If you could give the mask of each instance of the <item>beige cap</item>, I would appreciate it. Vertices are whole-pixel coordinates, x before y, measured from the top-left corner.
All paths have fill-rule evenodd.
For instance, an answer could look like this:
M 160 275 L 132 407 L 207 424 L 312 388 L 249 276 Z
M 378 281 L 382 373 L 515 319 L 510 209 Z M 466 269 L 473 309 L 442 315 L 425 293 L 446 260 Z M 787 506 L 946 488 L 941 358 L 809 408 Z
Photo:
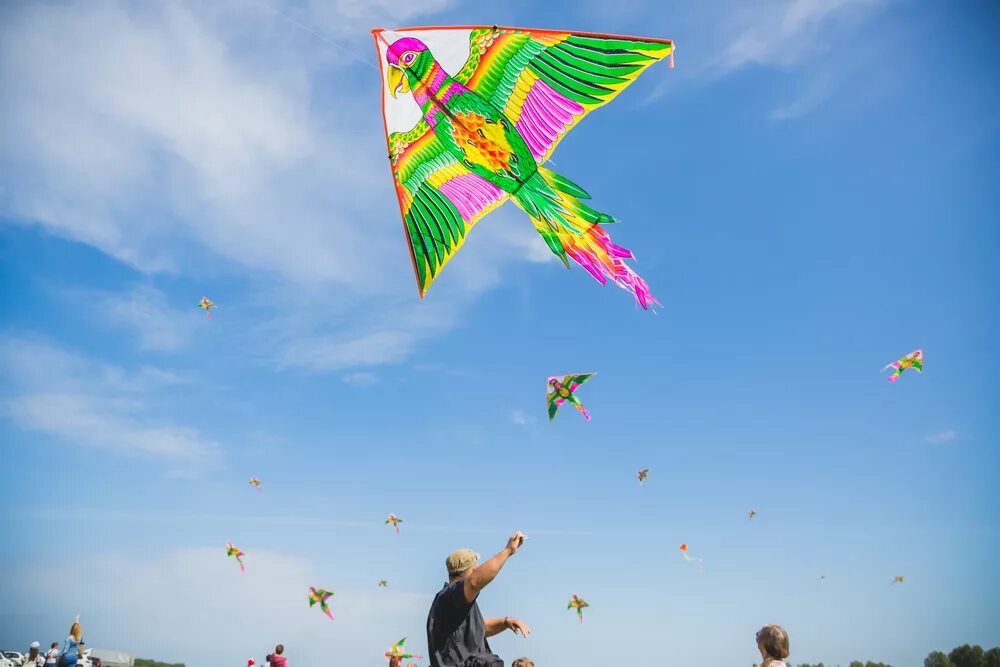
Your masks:
M 469 549 L 460 549 L 451 553 L 446 560 L 446 565 L 449 576 L 455 575 L 464 571 L 475 565 L 480 558 L 479 554 Z

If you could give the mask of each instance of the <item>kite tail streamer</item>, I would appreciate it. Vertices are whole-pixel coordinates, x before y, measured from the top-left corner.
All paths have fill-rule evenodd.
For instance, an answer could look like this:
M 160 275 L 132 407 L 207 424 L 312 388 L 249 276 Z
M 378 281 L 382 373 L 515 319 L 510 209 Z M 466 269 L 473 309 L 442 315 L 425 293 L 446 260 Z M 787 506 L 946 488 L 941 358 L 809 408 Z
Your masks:
M 590 199 L 590 195 L 577 184 L 540 165 L 538 171 L 526 180 L 512 197 L 517 205 L 528 215 L 552 252 L 568 266 L 567 255 L 582 266 L 601 284 L 606 284 L 609 278 L 621 287 L 633 293 L 644 310 L 656 302 L 644 280 L 622 260 L 635 258 L 632 252 L 615 244 L 600 225 L 615 222 L 611 216 L 594 210 L 580 199 Z

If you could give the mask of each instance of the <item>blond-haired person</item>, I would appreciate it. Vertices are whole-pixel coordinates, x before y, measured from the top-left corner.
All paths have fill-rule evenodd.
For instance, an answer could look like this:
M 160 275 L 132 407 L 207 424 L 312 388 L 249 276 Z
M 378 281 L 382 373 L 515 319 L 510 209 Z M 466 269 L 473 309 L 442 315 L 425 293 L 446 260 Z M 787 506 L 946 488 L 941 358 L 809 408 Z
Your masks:
M 521 657 L 514 660 L 511 667 L 535 667 L 535 663 L 529 658 L 525 657 Z
M 763 660 L 760 667 L 787 667 L 784 661 L 790 654 L 788 633 L 780 626 L 775 624 L 769 624 L 760 629 L 756 634 L 757 645 Z
M 62 646 L 58 663 L 59 667 L 76 667 L 80 657 L 82 642 L 82 627 L 77 616 L 69 631 L 68 635 Z

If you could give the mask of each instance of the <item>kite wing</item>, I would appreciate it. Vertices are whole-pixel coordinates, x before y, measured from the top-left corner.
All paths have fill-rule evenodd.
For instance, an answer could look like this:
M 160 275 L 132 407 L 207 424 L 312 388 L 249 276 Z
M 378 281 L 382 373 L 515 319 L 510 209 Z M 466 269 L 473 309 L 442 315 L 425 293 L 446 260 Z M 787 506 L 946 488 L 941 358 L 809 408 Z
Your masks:
M 595 375 L 595 373 L 589 373 L 585 374 L 569 375 L 562 380 L 563 384 L 567 386 L 570 392 L 574 392 L 578 387 Z
M 548 415 L 550 422 L 554 419 L 559 407 L 565 400 L 560 398 L 555 398 L 550 394 L 547 401 L 548 407 Z
M 649 66 L 673 53 L 673 41 L 607 35 L 494 27 L 473 30 L 470 35 L 470 58 L 453 78 L 491 102 L 513 123 L 539 164 L 544 163 L 567 132 L 588 113 L 613 99 Z
M 427 123 L 421 119 L 410 132 L 389 134 L 389 155 L 398 198 L 421 298 L 441 270 L 463 243 L 468 230 L 482 217 L 505 201 L 508 194 L 479 176 L 468 171 L 444 146 Z

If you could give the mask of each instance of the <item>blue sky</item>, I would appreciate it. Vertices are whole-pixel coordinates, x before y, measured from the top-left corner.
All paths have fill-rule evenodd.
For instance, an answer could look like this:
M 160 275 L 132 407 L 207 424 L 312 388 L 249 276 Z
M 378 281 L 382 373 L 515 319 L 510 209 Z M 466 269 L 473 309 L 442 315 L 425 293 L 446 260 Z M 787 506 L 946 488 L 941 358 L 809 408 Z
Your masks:
M 423 622 L 447 552 L 464 545 L 492 555 L 517 528 L 531 539 L 480 601 L 485 614 L 521 616 L 536 632 L 529 640 L 500 637 L 494 645 L 506 660 L 530 654 L 540 666 L 634 664 L 655 655 L 676 664 L 749 665 L 757 659 L 752 633 L 766 622 L 781 622 L 791 633 L 793 662 L 880 660 L 902 667 L 964 642 L 1000 645 L 1000 612 L 997 382 L 988 363 L 1000 330 L 997 268 L 1000 148 L 995 7 L 867 0 L 676 3 L 509 3 L 500 9 L 436 0 L 403 11 L 388 2 L 234 2 L 214 3 L 9 3 L 0 10 L 0 216 L 0 365 L 0 443 L 6 480 L 0 491 L 0 646 L 61 640 L 74 614 L 82 613 L 88 642 L 198 667 L 242 663 L 284 641 L 293 665 L 378 665 L 382 650 L 403 634 L 424 654 Z M 629 296 L 553 261 L 521 212 L 507 205 L 483 220 L 422 302 L 417 297 L 385 158 L 370 27 L 481 22 L 671 37 L 678 45 L 676 70 L 658 64 L 611 104 L 590 116 L 558 147 L 553 168 L 589 189 L 597 207 L 621 219 L 612 234 L 639 256 L 638 268 L 664 306 L 656 316 L 636 309 Z M 598 371 L 582 392 L 593 422 L 567 411 L 549 425 L 543 410 L 547 374 Z M 925 349 L 927 369 L 889 386 L 879 368 L 916 347 Z M 310 584 L 334 590 L 334 624 L 304 604 Z M 583 628 L 564 607 L 573 592 L 591 601 Z M 245 576 L 223 554 L 227 540 L 247 551 Z M 681 541 L 705 561 L 703 575 L 680 559 Z M 405 519 L 398 537 L 381 523 L 391 511 Z M 220 306 L 209 320 L 195 306 L 204 294 Z M 640 466 L 652 471 L 643 488 L 633 478 Z M 264 480 L 260 494 L 245 483 L 252 474 Z

